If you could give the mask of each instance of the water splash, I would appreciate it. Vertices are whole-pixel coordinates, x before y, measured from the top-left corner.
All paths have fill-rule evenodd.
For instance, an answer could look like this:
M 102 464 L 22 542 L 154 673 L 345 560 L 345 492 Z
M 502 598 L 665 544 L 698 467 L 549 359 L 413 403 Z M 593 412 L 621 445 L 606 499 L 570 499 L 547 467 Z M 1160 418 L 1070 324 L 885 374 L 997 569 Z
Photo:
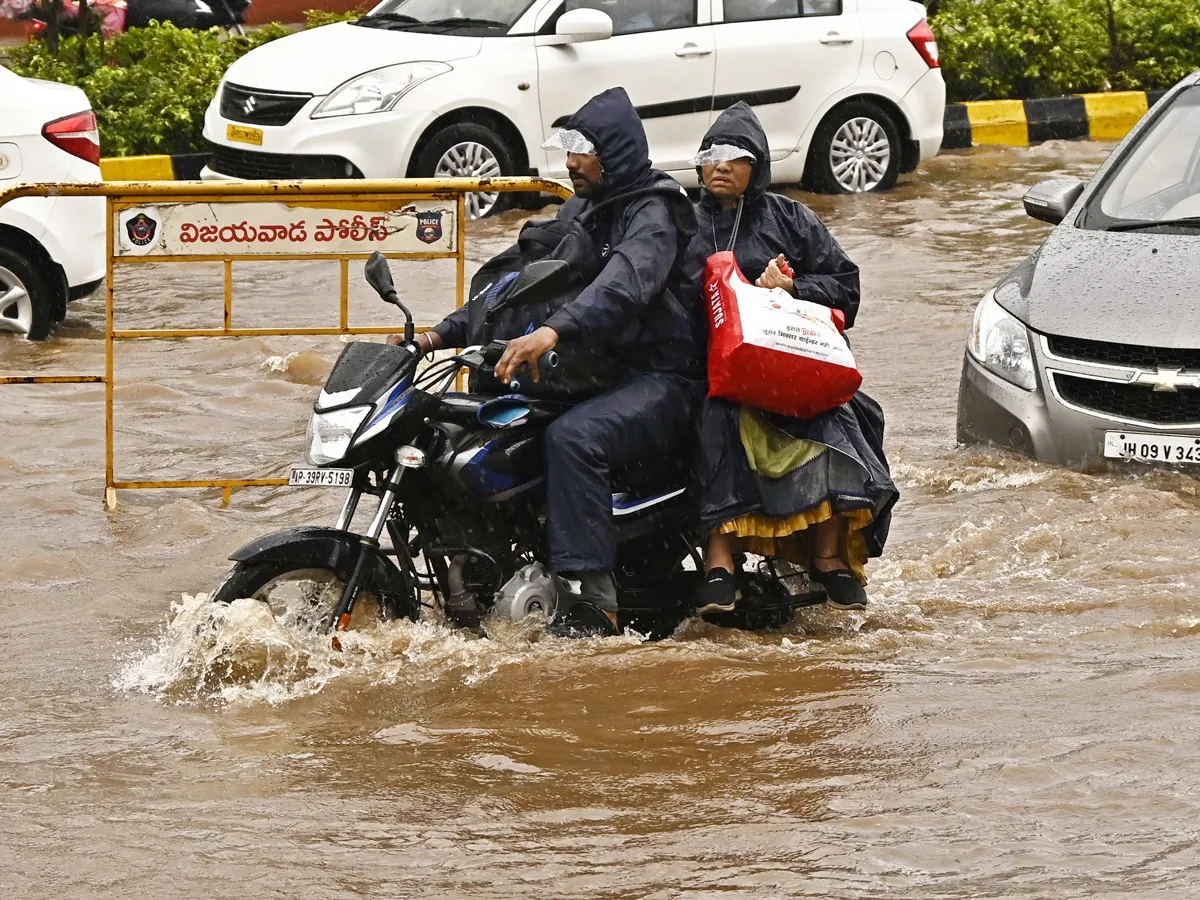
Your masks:
M 542 673 L 578 668 L 602 669 L 645 665 L 668 666 L 699 659 L 764 662 L 817 657 L 845 657 L 900 648 L 914 640 L 927 640 L 931 631 L 920 607 L 906 597 L 887 598 L 883 591 L 867 613 L 847 613 L 819 607 L 802 610 L 786 628 L 773 632 L 750 632 L 716 627 L 697 619 L 687 619 L 670 639 L 653 642 L 631 631 L 618 638 L 575 640 L 550 637 L 537 616 L 518 622 L 498 618 L 486 621 L 487 637 L 478 637 L 434 620 L 389 622 L 339 635 L 341 651 L 333 650 L 329 636 L 304 632 L 276 622 L 266 604 L 246 599 L 226 605 L 211 602 L 207 594 L 185 595 L 172 605 L 169 623 L 152 647 L 127 660 L 113 682 L 117 690 L 146 693 L 174 703 L 281 704 L 319 693 L 333 683 L 348 679 L 375 686 L 451 679 L 467 687 L 479 685 L 508 667 L 528 667 Z M 886 583 L 900 571 L 892 568 Z
M 297 384 L 318 386 L 324 384 L 332 367 L 329 361 L 319 353 L 309 350 L 300 350 L 281 355 L 273 355 L 266 358 L 261 365 L 261 369 L 269 373 L 281 375 L 286 381 Z

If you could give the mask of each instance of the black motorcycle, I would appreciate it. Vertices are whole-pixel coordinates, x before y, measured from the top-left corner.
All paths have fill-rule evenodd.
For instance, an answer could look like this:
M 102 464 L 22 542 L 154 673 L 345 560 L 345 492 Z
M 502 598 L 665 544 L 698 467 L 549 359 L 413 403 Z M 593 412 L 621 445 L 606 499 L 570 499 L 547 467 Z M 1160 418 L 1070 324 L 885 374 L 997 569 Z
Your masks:
M 485 383 L 506 346 L 498 340 L 431 363 L 420 372 L 412 315 L 397 295 L 386 260 L 378 252 L 366 264 L 366 279 L 382 298 L 402 309 L 406 320 L 403 345 L 357 342 L 346 345 L 317 400 L 306 434 L 308 466 L 291 469 L 291 485 L 344 487 L 349 492 L 334 526 L 302 526 L 262 537 L 231 555 L 236 564 L 211 596 L 216 603 L 248 598 L 270 602 L 274 613 L 295 625 L 329 631 L 345 630 L 373 613 L 384 619 L 418 618 L 423 605 L 436 604 L 454 624 L 476 630 L 488 613 L 519 620 L 536 613 L 552 618 L 558 605 L 557 589 L 546 565 L 543 440 L 546 427 L 569 406 L 560 400 L 522 395 L 519 376 L 500 394 L 450 391 L 464 370 L 478 383 Z M 689 490 L 686 459 L 672 481 L 632 478 L 615 486 L 612 513 L 619 527 L 617 579 L 621 625 L 652 636 L 666 636 L 691 614 L 703 566 L 695 543 L 696 521 Z M 717 624 L 754 628 L 778 627 L 791 619 L 796 608 L 825 601 L 823 590 L 809 590 L 802 569 L 783 570 L 774 560 L 760 560 L 746 572 L 739 610 L 712 618 Z M 503 307 L 538 302 L 563 279 L 566 262 L 551 260 L 527 264 L 505 297 Z M 363 497 L 374 497 L 369 524 L 361 532 L 352 528 Z M 273 593 L 284 586 L 300 588 L 300 596 L 280 606 Z M 567 363 L 551 350 L 539 363 L 547 372 Z

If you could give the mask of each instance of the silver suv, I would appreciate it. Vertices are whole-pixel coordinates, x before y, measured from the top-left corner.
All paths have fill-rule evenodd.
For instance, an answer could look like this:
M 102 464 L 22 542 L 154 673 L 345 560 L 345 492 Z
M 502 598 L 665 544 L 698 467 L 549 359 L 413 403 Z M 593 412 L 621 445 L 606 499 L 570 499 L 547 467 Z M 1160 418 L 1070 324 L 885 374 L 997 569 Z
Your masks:
M 1175 85 L 1142 119 L 1086 186 L 1076 179 L 1058 179 L 1037 185 L 1023 199 L 1029 215 L 1057 225 L 1042 246 L 991 289 L 977 308 L 967 346 L 960 385 L 957 429 L 960 442 L 991 442 L 1051 462 L 1074 465 L 1102 459 L 1178 465 L 1200 464 L 1200 71 Z

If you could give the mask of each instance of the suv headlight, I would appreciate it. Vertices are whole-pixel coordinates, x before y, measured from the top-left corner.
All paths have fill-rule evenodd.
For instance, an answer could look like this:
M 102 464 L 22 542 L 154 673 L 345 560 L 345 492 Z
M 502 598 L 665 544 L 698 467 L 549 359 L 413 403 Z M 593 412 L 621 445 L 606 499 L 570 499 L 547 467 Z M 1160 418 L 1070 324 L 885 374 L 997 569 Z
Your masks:
M 419 84 L 440 74 L 451 71 L 452 67 L 443 62 L 425 61 L 390 66 L 357 76 L 338 87 L 325 98 L 311 114 L 311 118 L 319 118 L 374 113 L 391 109 L 403 95 Z
M 308 447 L 307 457 L 309 462 L 315 465 L 326 465 L 342 459 L 349 449 L 352 439 L 371 410 L 371 406 L 359 406 L 322 413 L 313 413 L 308 425 L 306 440 Z
M 989 291 L 976 308 L 968 343 L 968 349 L 972 356 L 986 368 L 1000 377 L 1026 390 L 1034 390 L 1036 383 L 1033 359 L 1029 343 L 1029 334 L 1026 326 L 1001 307 L 994 298 L 994 291 Z

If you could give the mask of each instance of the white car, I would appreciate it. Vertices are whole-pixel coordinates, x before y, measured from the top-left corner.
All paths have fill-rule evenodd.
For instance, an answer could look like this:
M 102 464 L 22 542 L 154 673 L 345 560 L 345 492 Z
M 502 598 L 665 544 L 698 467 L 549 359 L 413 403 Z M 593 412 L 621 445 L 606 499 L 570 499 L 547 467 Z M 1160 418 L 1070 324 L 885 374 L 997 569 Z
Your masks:
M 106 267 L 104 198 L 23 198 L 0 205 L 0 331 L 14 332 L 32 339 L 45 339 L 53 323 L 66 317 L 66 302 L 89 295 L 103 283 Z M 100 182 L 100 147 L 96 121 L 86 94 L 76 87 L 23 78 L 0 66 L 0 191 L 23 182 Z
M 207 111 L 204 132 L 213 153 L 201 176 L 209 179 L 359 178 L 565 174 L 564 154 L 540 149 L 544 140 L 590 97 L 613 85 L 625 86 L 645 122 L 654 163 L 692 187 L 697 183 L 690 161 L 714 116 L 741 98 L 753 107 L 767 130 L 777 180 L 827 192 L 884 190 L 941 148 L 945 96 L 936 43 L 921 3 L 891 0 L 386 0 L 361 19 L 298 33 L 257 48 L 232 64 Z M 499 204 L 496 193 L 473 196 L 471 214 L 485 215 Z

